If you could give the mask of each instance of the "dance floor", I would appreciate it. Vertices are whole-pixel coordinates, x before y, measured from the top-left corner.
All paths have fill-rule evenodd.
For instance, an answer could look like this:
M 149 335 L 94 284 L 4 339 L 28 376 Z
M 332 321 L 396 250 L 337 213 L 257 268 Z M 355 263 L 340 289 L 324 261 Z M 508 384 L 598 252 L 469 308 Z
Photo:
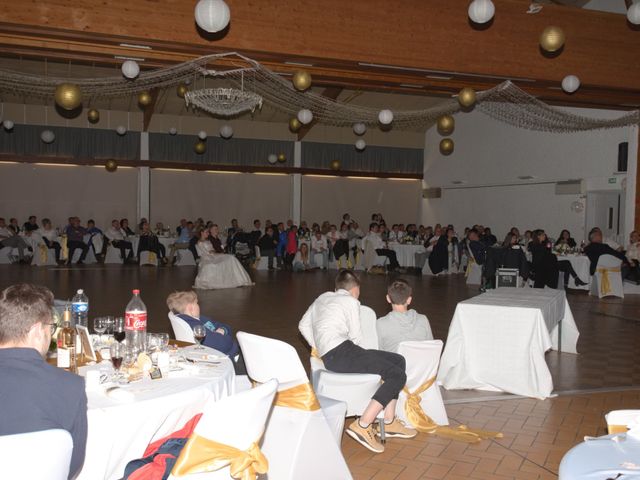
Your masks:
M 558 397 L 542 401 L 503 395 L 456 392 L 446 394 L 447 409 L 452 423 L 466 423 L 474 427 L 499 430 L 505 434 L 504 438 L 471 446 L 422 434 L 412 440 L 389 440 L 384 454 L 374 455 L 347 438 L 343 442 L 345 456 L 356 479 L 482 478 L 555 478 L 561 457 L 585 435 L 604 434 L 605 426 L 603 414 L 613 409 L 640 407 L 640 296 L 628 296 L 623 300 L 610 298 L 599 300 L 584 293 L 570 293 L 568 297 L 579 331 L 578 355 L 549 352 L 546 356 Z M 76 289 L 84 288 L 90 299 L 90 316 L 122 314 L 134 288 L 139 288 L 149 311 L 149 331 L 171 332 L 164 300 L 171 291 L 191 288 L 196 271 L 195 267 L 160 268 L 129 266 L 88 266 L 69 268 L 37 268 L 11 265 L 0 267 L 0 288 L 19 282 L 30 282 L 47 285 L 59 299 L 71 298 Z M 295 346 L 304 363 L 308 364 L 308 350 L 298 332 L 297 323 L 307 307 L 318 294 L 332 288 L 334 272 L 316 271 L 302 274 L 283 272 L 252 272 L 256 285 L 250 288 L 198 292 L 203 313 L 231 325 L 236 332 L 242 330 L 283 340 Z M 435 338 L 445 339 L 457 302 L 478 294 L 477 287 L 467 287 L 462 275 L 434 278 L 407 275 L 414 289 L 414 308 L 429 317 Z M 363 276 L 361 301 L 381 315 L 387 311 L 385 292 L 389 276 Z

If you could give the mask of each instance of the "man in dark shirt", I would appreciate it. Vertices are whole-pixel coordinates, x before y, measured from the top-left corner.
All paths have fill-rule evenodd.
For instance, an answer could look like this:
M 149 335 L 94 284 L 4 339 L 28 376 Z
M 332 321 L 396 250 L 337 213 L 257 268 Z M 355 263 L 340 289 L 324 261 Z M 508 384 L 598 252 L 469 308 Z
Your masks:
M 69 478 L 73 478 L 79 473 L 84 461 L 87 436 L 87 401 L 83 378 L 48 365 L 43 358 L 49 347 L 52 329 L 56 327 L 51 314 L 53 307 L 53 294 L 44 287 L 26 284 L 19 284 L 8 287 L 0 293 L 0 386 L 0 410 L 2 417 L 0 424 L 0 435 L 11 435 L 55 429 L 67 430 L 73 438 L 73 450 L 70 465 Z
M 27 222 L 24 223 L 23 228 L 26 233 L 29 233 L 39 229 L 39 227 L 37 223 L 37 219 L 36 216 L 30 216 Z
M 479 265 L 483 265 L 485 263 L 486 255 L 486 247 L 484 243 L 479 240 L 479 235 L 477 229 L 471 229 L 468 234 L 468 245 L 471 252 L 472 253 L 476 263 Z
M 589 244 L 584 248 L 584 252 L 588 257 L 590 261 L 590 274 L 594 276 L 600 256 L 605 255 L 611 255 L 623 261 L 622 270 L 622 275 L 624 279 L 628 268 L 627 260 L 624 253 L 615 250 L 608 245 L 602 242 L 603 239 L 601 230 L 596 227 L 589 232 Z
M 68 266 L 72 263 L 73 257 L 76 249 L 81 249 L 82 252 L 77 264 L 83 264 L 89 249 L 88 244 L 84 242 L 84 236 L 88 231 L 80 225 L 80 219 L 77 217 L 69 217 L 69 223 L 65 229 L 65 233 L 67 237 L 68 257 L 67 262 Z

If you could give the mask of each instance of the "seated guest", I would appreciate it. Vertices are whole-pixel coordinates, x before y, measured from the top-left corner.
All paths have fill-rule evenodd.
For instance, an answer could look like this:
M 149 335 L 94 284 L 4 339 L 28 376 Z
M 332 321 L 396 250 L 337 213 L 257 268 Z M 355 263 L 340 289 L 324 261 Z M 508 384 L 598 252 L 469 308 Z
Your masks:
M 287 233 L 287 241 L 285 251 L 285 270 L 293 270 L 293 261 L 298 250 L 297 225 L 292 225 Z
M 331 225 L 329 234 L 327 236 L 333 258 L 338 262 L 338 268 L 341 268 L 342 262 L 342 258 L 345 257 L 348 263 L 348 257 L 349 249 L 346 229 L 348 229 L 347 225 L 343 224 L 344 231 L 338 232 L 336 225 Z
M 525 280 L 527 280 L 529 272 L 529 265 L 523 247 L 518 244 L 518 235 L 510 232 L 506 235 L 502 245 L 504 250 L 504 254 L 501 259 L 501 267 L 514 269 L 518 269 L 520 278 L 521 277 Z
M 183 226 L 181 225 L 178 237 L 175 242 L 176 243 L 171 244 L 169 253 L 168 260 L 169 265 L 174 265 L 176 260 L 175 256 L 178 249 L 179 250 L 184 250 L 189 249 L 190 245 L 190 241 L 192 236 L 192 230 L 191 228 L 193 224 L 185 221 L 185 225 Z
M 163 265 L 167 263 L 165 247 L 160 242 L 155 234 L 151 230 L 149 223 L 146 222 L 142 224 L 142 229 L 140 235 L 137 254 L 137 258 L 140 259 L 141 252 L 146 251 L 155 253 Z
M 27 222 L 25 222 L 23 226 L 23 230 L 25 233 L 29 233 L 35 231 L 39 229 L 36 216 L 30 216 Z
M 299 249 L 294 258 L 293 263 L 293 272 L 300 272 L 309 270 L 313 269 L 313 264 L 310 257 L 309 247 L 307 243 L 301 243 Z
M 388 234 L 388 241 L 391 242 L 397 242 L 397 243 L 401 242 L 403 236 L 402 232 L 400 232 L 398 224 L 393 224 L 391 228 L 391 230 Z
M 418 229 L 416 225 L 417 224 L 409 224 L 408 226 L 407 224 L 406 236 L 411 238 L 411 243 L 415 243 L 418 236 Z
M 383 453 L 384 447 L 376 437 L 376 432 L 373 423 L 380 412 L 384 411 L 385 432 L 388 437 L 412 438 L 418 433 L 414 430 L 406 427 L 394 414 L 399 393 L 406 384 L 405 361 L 403 357 L 395 353 L 362 348 L 360 344 L 362 340 L 362 331 L 360 321 L 360 281 L 351 270 L 340 270 L 335 281 L 335 291 L 321 294 L 308 309 L 299 324 L 299 330 L 309 344 L 321 358 L 327 370 L 339 373 L 368 373 L 381 375 L 382 382 L 360 418 L 351 423 L 346 430 L 347 434 L 367 448 L 375 453 Z
M 259 239 L 258 244 L 260 251 L 261 257 L 268 257 L 268 269 L 273 270 L 274 268 L 273 261 L 276 256 L 276 251 L 278 244 L 278 240 L 274 232 L 273 226 L 268 226 L 264 235 Z
M 611 255 L 622 260 L 623 279 L 625 278 L 627 273 L 628 267 L 625 254 L 613 248 L 606 243 L 603 243 L 603 237 L 602 232 L 597 226 L 588 233 L 589 244 L 584 248 L 584 252 L 588 257 L 590 261 L 590 274 L 594 276 L 600 256 L 605 255 Z
M 317 266 L 315 263 L 315 256 L 319 253 L 322 257 L 322 268 L 326 270 L 328 266 L 329 251 L 328 244 L 326 237 L 322 234 L 320 230 L 316 230 L 311 241 L 311 261 L 312 265 Z
M 180 220 L 179 224 L 176 228 L 176 231 L 178 235 L 180 235 L 183 228 L 187 227 L 187 220 L 183 218 L 183 219 Z
M 238 220 L 234 218 L 231 221 L 231 226 L 227 230 L 226 235 L 227 233 L 227 244 L 226 246 L 229 251 L 233 251 L 234 242 L 236 234 L 241 231 L 240 226 L 239 228 Z
M 303 220 L 302 222 L 301 220 L 300 226 L 298 229 L 298 238 L 303 241 L 308 242 L 306 243 L 310 242 L 311 236 L 311 232 L 309 228 L 308 227 L 307 222 Z
M 352 219 L 349 213 L 345 213 L 342 217 L 342 223 L 344 223 L 348 225 L 348 226 L 352 226 L 353 223 L 357 223 Z
M 240 358 L 240 351 L 239 346 L 233 335 L 232 329 L 227 325 L 223 323 L 215 321 L 201 314 L 197 296 L 195 292 L 191 291 L 176 291 L 168 296 L 167 301 L 167 305 L 170 311 L 180 318 L 188 323 L 191 328 L 201 324 L 206 329 L 206 335 L 201 344 L 221 352 L 228 356 L 232 361 L 236 370 L 236 374 L 246 374 L 244 366 Z
M 88 233 L 86 229 L 80 225 L 80 219 L 77 217 L 70 217 L 69 222 L 64 232 L 67 236 L 67 242 L 68 254 L 67 265 L 71 265 L 74 255 L 75 249 L 80 249 L 82 253 L 77 263 L 79 265 L 83 264 L 89 249 L 88 244 L 84 242 L 84 236 Z
M 11 229 L 8 227 L 4 218 L 0 218 L 0 249 L 5 247 L 18 249 L 19 261 L 21 263 L 27 263 L 25 255 L 25 250 L 28 250 L 28 245 L 22 237 L 17 234 Z
M 572 249 L 576 247 L 576 241 L 572 238 L 570 233 L 568 230 L 564 229 L 565 230 L 562 230 L 558 238 L 555 243 L 555 246 L 563 245 L 567 245 L 569 247 L 567 248 L 572 248 Z
M 87 437 L 87 400 L 83 378 L 50 365 L 44 359 L 49 348 L 55 324 L 52 315 L 54 304 L 53 293 L 44 287 L 26 284 L 19 284 L 8 287 L 0 293 L 0 383 L 1 387 L 0 406 L 2 417 L 0 424 L 0 436 L 11 435 L 57 429 L 66 430 L 72 436 L 73 448 L 70 463 L 69 478 L 75 478 L 80 471 L 84 461 Z M 34 456 L 31 461 L 39 461 Z
M 635 230 L 630 233 L 630 242 L 627 248 L 626 253 L 626 257 L 629 263 L 630 269 L 629 273 L 628 278 L 636 282 L 636 284 L 640 285 L 640 234 Z
M 18 220 L 15 218 L 10 218 L 8 228 L 16 235 L 18 235 L 21 231 L 21 229 L 18 224 Z
M 379 226 L 375 223 L 371 223 L 369 233 L 365 238 L 363 244 L 369 243 L 378 256 L 382 256 L 387 257 L 389 264 L 389 271 L 397 271 L 400 267 L 398 262 L 396 252 L 390 249 L 386 246 L 379 233 Z
M 445 235 L 440 236 L 437 242 L 428 258 L 429 266 L 433 274 L 437 275 L 442 272 L 457 269 L 458 257 L 457 239 L 452 228 L 448 228 Z
M 577 275 L 571 264 L 568 260 L 558 260 L 557 256 L 552 253 L 551 244 L 543 230 L 540 229 L 533 232 L 533 239 L 531 243 L 530 250 L 532 257 L 534 276 L 534 288 L 544 288 L 545 285 L 551 288 L 557 288 L 559 272 L 564 272 L 564 285 L 567 286 L 569 281 L 569 276 L 573 277 L 577 287 L 587 285 Z
M 138 224 L 138 228 L 137 226 L 138 232 L 139 234 L 142 233 L 144 224 L 149 222 L 148 221 L 145 217 L 141 218 Z
M 97 252 L 92 238 L 96 235 L 103 235 L 103 231 L 96 227 L 94 220 L 91 219 L 87 221 L 87 233 L 91 235 L 88 243 L 89 247 L 93 249 L 96 256 L 103 255 L 106 244 L 104 244 L 101 250 Z
M 435 246 L 442 235 L 442 228 L 439 224 L 435 226 L 433 235 L 431 235 L 427 242 L 424 245 L 427 250 L 427 252 L 432 252 Z
M 161 222 L 157 222 L 156 224 L 154 233 L 159 236 L 164 235 L 165 233 L 165 228 L 163 223 Z
M 133 246 L 131 242 L 125 239 L 127 236 L 125 231 L 121 228 L 121 224 L 118 220 L 114 219 L 111 224 L 111 226 L 106 232 L 105 236 L 110 241 L 111 245 L 120 250 L 122 259 L 126 261 L 131 261 L 133 254 Z M 127 255 L 127 249 L 129 252 Z
M 484 232 L 480 240 L 488 247 L 490 247 L 496 244 L 497 242 L 497 238 L 496 236 L 492 234 L 491 230 L 489 227 L 485 227 Z
M 213 251 L 216 253 L 224 253 L 224 247 L 221 239 L 219 235 L 219 228 L 217 224 L 212 224 L 209 230 L 209 240 L 213 247 Z
M 55 253 L 55 257 L 56 263 L 60 263 L 60 258 L 61 246 L 58 241 L 58 234 L 56 230 L 52 226 L 51 220 L 45 217 L 42 221 L 43 228 L 39 232 L 45 245 L 46 245 L 47 249 L 54 249 Z
M 120 220 L 120 225 L 126 236 L 134 236 L 135 234 L 131 229 L 129 226 L 129 222 L 128 219 L 124 218 Z
M 392 311 L 385 316 L 378 319 L 376 325 L 379 340 L 380 350 L 397 353 L 399 344 L 404 341 L 419 341 L 434 340 L 429 322 L 426 316 L 408 308 L 412 301 L 412 288 L 405 279 L 397 279 L 390 284 L 387 290 L 386 300 L 391 305 Z

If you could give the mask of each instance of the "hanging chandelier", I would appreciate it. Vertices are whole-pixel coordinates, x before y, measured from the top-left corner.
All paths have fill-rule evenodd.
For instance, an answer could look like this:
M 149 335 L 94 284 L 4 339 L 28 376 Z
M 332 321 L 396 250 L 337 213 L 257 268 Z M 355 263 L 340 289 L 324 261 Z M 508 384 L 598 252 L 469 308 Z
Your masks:
M 263 97 L 255 93 L 233 88 L 209 88 L 191 91 L 185 94 L 185 102 L 187 106 L 191 105 L 197 108 L 217 116 L 234 116 L 247 111 L 254 112 L 256 108 L 262 108 Z

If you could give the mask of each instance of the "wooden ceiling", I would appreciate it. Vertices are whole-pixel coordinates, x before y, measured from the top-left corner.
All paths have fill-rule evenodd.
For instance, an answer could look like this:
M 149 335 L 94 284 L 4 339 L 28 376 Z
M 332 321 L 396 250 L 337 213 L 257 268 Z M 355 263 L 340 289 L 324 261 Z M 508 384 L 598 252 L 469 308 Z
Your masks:
M 215 52 L 237 51 L 260 61 L 277 72 L 290 73 L 302 67 L 312 72 L 315 86 L 410 93 L 414 95 L 449 96 L 465 85 L 484 90 L 507 78 L 544 101 L 556 104 L 628 109 L 640 107 L 640 30 L 629 24 L 623 15 L 579 9 L 560 5 L 547 5 L 537 14 L 527 14 L 529 0 L 495 0 L 496 16 L 489 26 L 478 28 L 470 24 L 467 15 L 468 0 L 349 0 L 227 0 L 233 18 L 227 30 L 217 35 L 204 34 L 196 28 L 193 15 L 196 0 L 24 0 L 20 2 L 5 2 L 0 13 L 0 56 L 55 59 L 77 63 L 105 65 L 122 63 L 121 57 L 144 58 L 143 68 L 152 68 Z M 542 54 L 538 44 L 539 33 L 548 25 L 557 25 L 565 30 L 567 41 L 561 54 L 551 58 Z M 582 88 L 572 96 L 560 91 L 560 80 L 567 74 L 579 75 Z

